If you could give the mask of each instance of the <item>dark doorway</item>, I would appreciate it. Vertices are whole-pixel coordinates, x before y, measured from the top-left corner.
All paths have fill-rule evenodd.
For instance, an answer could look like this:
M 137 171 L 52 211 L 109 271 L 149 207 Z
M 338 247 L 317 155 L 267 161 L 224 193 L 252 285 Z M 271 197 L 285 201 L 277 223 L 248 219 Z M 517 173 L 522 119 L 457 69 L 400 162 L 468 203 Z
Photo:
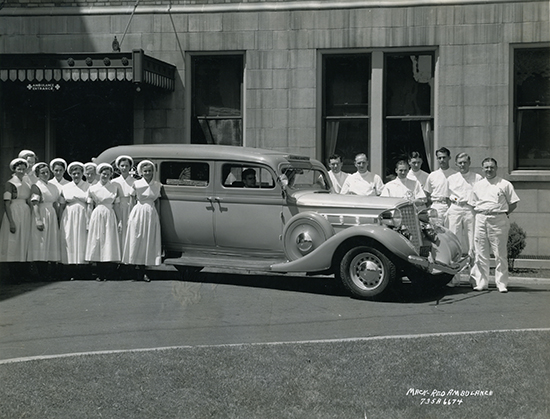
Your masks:
M 55 132 L 55 144 L 56 156 L 64 158 L 68 161 L 78 160 L 84 162 L 89 161 L 107 148 L 117 145 L 133 144 L 133 90 L 131 85 L 123 84 L 101 83 L 92 84 L 80 83 L 75 87 L 62 91 L 56 104 L 53 120 Z
M 2 138 L 13 147 L 13 153 L 17 154 L 20 149 L 31 149 L 37 153 L 40 160 L 47 161 L 55 157 L 64 158 L 68 163 L 75 160 L 86 162 L 100 153 L 105 149 L 116 145 L 133 143 L 133 89 L 131 84 L 112 82 L 80 82 L 76 83 L 59 83 L 50 90 L 40 91 L 30 91 L 26 83 L 3 83 L 2 90 L 5 126 Z

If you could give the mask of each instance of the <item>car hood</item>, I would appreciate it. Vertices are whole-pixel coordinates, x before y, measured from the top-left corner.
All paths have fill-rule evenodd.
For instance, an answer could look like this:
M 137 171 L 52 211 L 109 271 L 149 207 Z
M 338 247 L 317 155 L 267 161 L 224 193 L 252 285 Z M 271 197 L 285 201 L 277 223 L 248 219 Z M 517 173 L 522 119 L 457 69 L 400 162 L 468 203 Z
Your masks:
M 295 201 L 296 205 L 305 207 L 338 208 L 348 208 L 383 210 L 393 208 L 399 204 L 407 201 L 401 198 L 396 198 L 373 196 L 343 195 L 335 193 L 329 193 L 322 191 L 298 191 L 291 194 L 291 199 Z

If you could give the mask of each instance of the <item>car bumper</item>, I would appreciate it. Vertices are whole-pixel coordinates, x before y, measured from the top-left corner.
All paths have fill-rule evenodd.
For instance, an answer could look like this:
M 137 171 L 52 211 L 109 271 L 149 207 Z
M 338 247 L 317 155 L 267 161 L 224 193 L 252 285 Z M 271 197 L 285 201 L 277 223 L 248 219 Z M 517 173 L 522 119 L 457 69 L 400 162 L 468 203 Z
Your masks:
M 459 261 L 448 264 L 443 263 L 439 262 L 433 262 L 424 257 L 413 255 L 408 256 L 408 261 L 412 264 L 422 269 L 431 274 L 437 275 L 435 274 L 445 273 L 454 275 L 461 271 L 464 267 L 470 263 L 470 256 L 463 256 Z

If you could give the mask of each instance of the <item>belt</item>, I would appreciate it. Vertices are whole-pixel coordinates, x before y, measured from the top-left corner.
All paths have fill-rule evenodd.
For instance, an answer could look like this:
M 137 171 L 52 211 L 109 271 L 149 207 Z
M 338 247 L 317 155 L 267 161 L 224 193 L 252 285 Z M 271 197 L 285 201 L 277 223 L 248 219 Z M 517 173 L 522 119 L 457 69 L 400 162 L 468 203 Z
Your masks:
M 448 198 L 442 197 L 440 198 L 431 198 L 432 202 L 446 203 L 448 202 Z
M 492 211 L 484 210 L 486 211 L 476 211 L 477 214 L 490 215 L 507 215 L 506 212 L 502 212 Z

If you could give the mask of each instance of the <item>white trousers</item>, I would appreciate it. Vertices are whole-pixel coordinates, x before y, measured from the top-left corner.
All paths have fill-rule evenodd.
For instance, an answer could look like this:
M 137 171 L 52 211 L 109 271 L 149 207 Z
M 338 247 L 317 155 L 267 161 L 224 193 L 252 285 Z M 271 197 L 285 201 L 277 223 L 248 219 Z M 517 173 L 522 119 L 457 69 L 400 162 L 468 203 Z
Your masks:
M 449 207 L 446 203 L 440 202 L 434 202 L 431 204 L 431 208 L 436 209 L 438 214 L 438 218 L 441 224 L 441 225 L 446 226 L 446 214 Z
M 447 212 L 447 221 L 449 230 L 455 234 L 459 238 L 463 254 L 468 254 L 473 257 L 474 249 L 474 227 L 475 215 L 470 207 L 451 204 Z
M 481 214 L 477 214 L 475 218 L 475 231 L 474 235 L 475 249 L 475 274 L 474 279 L 478 288 L 487 289 L 489 282 L 490 254 L 494 254 L 496 263 L 495 274 L 495 282 L 498 289 L 507 287 L 509 278 L 508 274 L 507 243 L 510 226 L 510 221 L 506 214 L 487 215 Z
M 462 254 L 468 254 L 471 258 L 471 265 L 474 261 L 474 233 L 475 215 L 473 211 L 470 207 L 451 204 L 446 214 L 446 219 L 449 230 L 459 238 L 461 244 Z M 478 275 L 474 264 L 472 269 L 469 267 L 464 271 L 469 273 L 471 283 L 475 282 L 475 278 L 480 276 Z M 453 278 L 452 283 L 456 285 L 460 283 L 461 279 L 460 273 Z

